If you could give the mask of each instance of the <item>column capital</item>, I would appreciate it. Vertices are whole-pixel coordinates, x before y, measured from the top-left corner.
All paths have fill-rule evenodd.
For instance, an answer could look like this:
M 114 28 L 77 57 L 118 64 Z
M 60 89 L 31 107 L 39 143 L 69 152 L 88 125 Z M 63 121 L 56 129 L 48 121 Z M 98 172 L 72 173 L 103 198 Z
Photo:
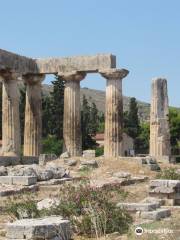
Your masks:
M 39 84 L 44 80 L 45 76 L 45 74 L 25 74 L 27 75 L 23 75 L 23 79 L 26 84 L 33 85 Z
M 11 81 L 18 80 L 18 79 L 21 75 L 19 73 L 13 72 L 7 70 L 3 70 L 1 71 L 0 72 L 0 80 L 3 81 Z
M 125 69 L 120 69 L 112 68 L 110 69 L 100 69 L 99 72 L 101 75 L 102 76 L 107 79 L 111 79 L 115 80 L 118 79 L 116 80 L 122 79 L 128 75 L 129 71 Z
M 63 72 L 58 72 L 58 77 L 59 75 L 62 79 L 63 78 L 64 81 L 79 81 L 83 80 L 86 76 L 86 72 L 76 71 L 70 71 L 72 72 L 61 73 Z

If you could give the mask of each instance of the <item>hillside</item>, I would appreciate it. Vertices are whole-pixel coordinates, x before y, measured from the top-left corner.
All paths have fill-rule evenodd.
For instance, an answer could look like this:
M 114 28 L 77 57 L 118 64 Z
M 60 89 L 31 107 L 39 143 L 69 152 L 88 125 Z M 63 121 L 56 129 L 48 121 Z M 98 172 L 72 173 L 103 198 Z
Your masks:
M 89 102 L 90 103 L 94 102 L 96 105 L 99 111 L 105 112 L 105 91 L 98 90 L 86 88 L 81 88 L 81 103 L 84 94 Z M 139 101 L 138 102 L 139 112 L 139 116 L 141 120 L 149 120 L 150 105 L 151 104 Z M 52 85 L 43 84 L 43 91 L 44 95 L 48 95 L 52 89 Z M 130 97 L 128 97 L 124 96 L 123 99 L 124 111 L 126 111 L 128 110 Z

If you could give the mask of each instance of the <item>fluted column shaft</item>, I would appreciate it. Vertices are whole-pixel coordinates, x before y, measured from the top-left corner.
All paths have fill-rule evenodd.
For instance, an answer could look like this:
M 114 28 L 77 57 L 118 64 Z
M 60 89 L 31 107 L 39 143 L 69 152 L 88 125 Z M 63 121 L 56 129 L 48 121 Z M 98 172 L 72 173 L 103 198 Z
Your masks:
M 116 69 L 112 69 L 108 70 L 104 70 L 100 71 L 101 75 L 107 79 L 106 90 L 106 97 L 105 118 L 105 133 L 104 152 L 104 156 L 107 158 L 112 157 L 112 158 L 124 155 L 123 150 L 122 133 L 123 135 L 123 107 L 122 86 L 122 80 L 128 73 L 128 71 L 123 69 L 120 70 Z
M 81 126 L 81 122 L 80 101 L 80 82 L 86 75 L 85 73 L 77 72 L 71 72 L 73 73 L 61 74 L 60 73 L 60 77 L 61 77 L 66 81 L 65 85 L 64 98 L 64 112 L 63 131 L 64 145 L 65 149 L 69 154 L 71 156 L 80 156 L 82 153 L 82 141 Z
M 169 117 L 169 113 L 168 98 L 167 83 L 167 79 L 158 78 L 157 79 L 153 79 L 152 84 L 152 98 L 151 102 L 150 123 L 150 155 L 159 158 L 165 156 L 169 157 L 171 155 L 170 142 L 170 138 Z
M 3 73 L 2 75 L 1 73 L 2 81 L 2 133 L 2 155 L 7 156 L 19 156 L 20 154 L 20 128 L 19 107 L 19 95 L 17 78 L 17 74 L 13 73 Z
M 24 139 L 24 156 L 39 156 L 41 152 L 42 148 L 42 142 L 41 144 L 42 136 L 42 108 L 41 83 L 44 78 L 44 75 L 27 75 L 23 77 L 26 84 L 26 99 L 25 114 L 25 118 Z

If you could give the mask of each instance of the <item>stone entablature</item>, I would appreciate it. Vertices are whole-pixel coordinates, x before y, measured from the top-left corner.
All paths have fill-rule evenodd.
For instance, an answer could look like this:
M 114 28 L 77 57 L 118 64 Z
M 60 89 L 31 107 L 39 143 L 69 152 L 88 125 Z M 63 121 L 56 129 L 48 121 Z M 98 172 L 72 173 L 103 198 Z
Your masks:
M 59 76 L 66 82 L 64 96 L 64 116 L 63 129 L 64 147 L 70 156 L 82 156 L 81 124 L 80 103 L 80 82 L 85 78 L 87 73 L 91 73 L 96 72 L 101 74 L 107 81 L 106 95 L 105 146 L 105 158 L 117 157 L 122 155 L 122 125 L 123 121 L 122 88 L 122 80 L 129 72 L 124 69 L 116 69 L 116 57 L 111 54 L 100 54 L 93 56 L 82 56 L 59 58 L 37 59 L 28 58 L 2 50 L 0 50 L 0 78 L 2 79 L 3 87 L 3 118 L 3 156 L 18 156 L 20 153 L 20 145 L 19 106 L 19 96 L 17 84 L 18 81 L 24 81 L 26 84 L 26 96 L 25 119 L 24 142 L 24 156 L 35 157 L 41 154 L 42 119 L 41 84 L 46 74 L 55 74 Z
M 99 69 L 104 68 L 116 68 L 116 56 L 109 54 L 100 54 L 92 56 L 76 56 L 70 57 L 48 58 L 41 58 L 37 59 L 29 58 L 12 53 L 4 50 L 0 49 L 0 70 L 10 70 L 18 73 L 25 74 L 31 73 L 32 74 L 56 74 L 59 72 L 86 71 L 84 72 L 98 72 Z

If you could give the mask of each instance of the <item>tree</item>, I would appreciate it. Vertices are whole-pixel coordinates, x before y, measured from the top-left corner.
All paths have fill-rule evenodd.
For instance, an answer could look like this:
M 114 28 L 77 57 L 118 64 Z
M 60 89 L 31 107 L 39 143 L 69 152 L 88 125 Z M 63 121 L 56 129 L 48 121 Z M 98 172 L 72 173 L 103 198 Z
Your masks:
M 95 140 L 92 139 L 92 132 L 94 136 L 95 132 L 96 133 L 94 128 L 95 124 L 94 122 L 90 122 L 94 120 L 92 116 L 91 117 L 91 112 L 92 110 L 88 103 L 87 99 L 86 98 L 84 94 L 83 96 L 82 108 L 81 113 L 81 121 L 82 139 L 82 148 L 85 149 L 91 148 L 95 146 L 96 145 Z M 96 108 L 95 106 L 93 112 L 95 112 L 95 108 Z M 92 127 L 93 125 L 93 129 Z
M 51 100 L 49 104 L 50 104 L 51 108 L 51 116 L 50 114 L 51 119 L 50 126 L 51 130 L 51 134 L 57 137 L 57 139 L 62 139 L 63 137 L 63 124 L 64 106 L 64 94 L 65 82 L 58 76 L 56 76 L 54 81 L 52 82 L 53 86 L 53 90 L 50 94 Z
M 145 122 L 143 123 L 141 123 L 139 129 L 139 133 L 137 137 L 136 136 L 135 146 L 136 152 L 143 154 L 148 154 L 149 152 L 149 146 L 150 130 L 150 124 Z
M 42 101 L 42 110 L 43 108 L 42 113 L 43 117 L 42 118 L 42 126 L 43 124 L 42 130 L 42 134 L 43 138 L 45 138 L 49 135 L 53 135 L 54 130 L 53 129 L 54 125 L 53 127 L 52 116 L 52 99 L 51 97 L 47 95 L 48 96 L 43 96 Z
M 169 113 L 169 118 L 170 132 L 171 138 L 170 138 L 172 149 L 180 148 L 179 147 L 180 137 L 180 111 L 176 110 L 178 109 L 170 108 Z
M 98 116 L 98 110 L 95 103 L 93 102 L 90 108 L 90 120 L 89 125 L 90 131 L 89 133 L 91 136 L 95 136 L 98 128 L 98 121 L 99 123 L 98 119 L 99 121 Z
M 130 99 L 129 110 L 127 117 L 127 127 L 126 125 L 128 135 L 134 139 L 138 136 L 139 132 L 139 124 L 138 111 L 138 107 L 137 103 L 136 98 L 135 99 L 134 97 Z

